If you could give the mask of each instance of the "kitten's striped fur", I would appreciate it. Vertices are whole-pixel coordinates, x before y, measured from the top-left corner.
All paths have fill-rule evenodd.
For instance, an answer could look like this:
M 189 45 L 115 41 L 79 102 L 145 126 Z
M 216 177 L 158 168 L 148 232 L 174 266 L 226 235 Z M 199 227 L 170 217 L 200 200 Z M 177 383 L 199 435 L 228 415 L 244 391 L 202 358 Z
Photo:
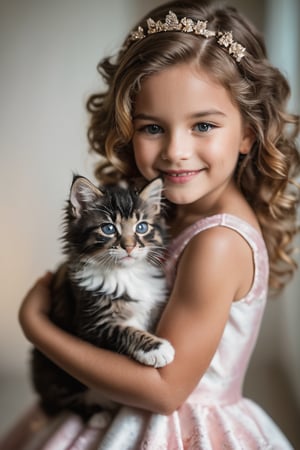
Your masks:
M 90 181 L 83 177 L 75 177 L 72 184 L 66 215 L 64 241 L 67 260 L 59 269 L 55 275 L 53 286 L 53 301 L 51 315 L 52 320 L 66 330 L 94 344 L 129 356 L 144 364 L 161 367 L 173 361 L 174 351 L 170 343 L 152 334 L 167 297 L 166 283 L 162 268 L 162 259 L 165 249 L 165 238 L 166 228 L 161 210 L 162 206 L 161 200 L 162 182 L 159 178 L 151 182 L 138 193 L 135 189 L 125 188 L 118 186 L 98 189 Z M 38 351 L 34 349 L 32 364 L 33 383 L 46 411 L 55 412 L 63 408 L 70 408 L 87 415 L 88 407 L 84 406 L 87 388 L 75 380 L 52 363 Z

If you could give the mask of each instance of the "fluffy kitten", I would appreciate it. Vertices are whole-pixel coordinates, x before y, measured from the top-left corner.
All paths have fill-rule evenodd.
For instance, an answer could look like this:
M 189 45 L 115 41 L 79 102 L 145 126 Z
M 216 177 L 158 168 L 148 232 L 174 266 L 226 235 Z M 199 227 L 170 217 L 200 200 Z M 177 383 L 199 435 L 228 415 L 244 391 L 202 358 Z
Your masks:
M 83 177 L 75 177 L 72 184 L 65 218 L 64 249 L 67 257 L 66 261 L 58 270 L 55 275 L 52 288 L 52 306 L 50 317 L 57 325 L 69 332 L 100 347 L 127 355 L 144 364 L 156 367 L 161 367 L 171 362 L 174 356 L 174 350 L 169 342 L 152 334 L 166 301 L 167 295 L 166 283 L 162 268 L 162 260 L 165 249 L 165 236 L 166 228 L 161 212 L 161 200 L 162 182 L 159 178 L 151 182 L 139 192 L 118 186 L 97 189 L 90 181 Z M 40 397 L 43 408 L 49 413 L 54 413 L 64 408 L 72 409 L 87 417 L 98 408 L 98 402 L 87 388 L 54 364 L 36 349 L 33 349 L 32 376 L 34 386 Z M 88 404 L 92 398 L 92 405 Z

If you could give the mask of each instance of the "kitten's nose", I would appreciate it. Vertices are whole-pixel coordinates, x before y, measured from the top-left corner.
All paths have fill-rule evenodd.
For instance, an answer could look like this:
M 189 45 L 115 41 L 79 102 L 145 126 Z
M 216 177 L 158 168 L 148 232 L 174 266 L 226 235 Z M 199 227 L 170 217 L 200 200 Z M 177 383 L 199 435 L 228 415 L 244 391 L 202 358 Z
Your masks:
M 129 256 L 134 249 L 136 247 L 133 245 L 131 246 L 125 246 L 125 249 L 127 252 Z

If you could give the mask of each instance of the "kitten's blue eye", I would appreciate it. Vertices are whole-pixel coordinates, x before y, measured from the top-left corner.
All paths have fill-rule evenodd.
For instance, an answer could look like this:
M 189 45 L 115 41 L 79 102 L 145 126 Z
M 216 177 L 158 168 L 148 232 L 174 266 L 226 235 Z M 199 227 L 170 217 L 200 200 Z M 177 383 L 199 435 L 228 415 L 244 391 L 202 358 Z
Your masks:
M 101 225 L 101 227 L 100 227 L 103 233 L 107 235 L 112 235 L 116 233 L 116 228 L 113 224 L 109 223 Z
M 137 224 L 136 228 L 136 232 L 140 234 L 144 234 L 148 231 L 149 227 L 148 223 L 146 222 L 141 222 Z

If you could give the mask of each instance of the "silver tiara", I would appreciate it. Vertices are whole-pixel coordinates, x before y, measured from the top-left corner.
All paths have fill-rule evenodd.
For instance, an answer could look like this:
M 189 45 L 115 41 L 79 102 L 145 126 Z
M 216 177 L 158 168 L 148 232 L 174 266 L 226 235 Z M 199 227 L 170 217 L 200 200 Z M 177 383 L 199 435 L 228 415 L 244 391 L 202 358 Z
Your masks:
M 200 35 L 206 38 L 213 37 L 217 37 L 217 43 L 222 47 L 226 48 L 229 54 L 238 62 L 245 56 L 246 48 L 237 42 L 233 40 L 233 36 L 231 31 L 224 32 L 218 31 L 212 31 L 207 29 L 207 20 L 205 21 L 199 20 L 195 22 L 193 19 L 185 17 L 179 20 L 174 12 L 170 11 L 165 18 L 165 23 L 160 20 L 156 22 L 151 18 L 147 18 L 147 30 L 145 30 L 140 26 L 135 30 L 131 32 L 128 41 L 138 41 L 145 38 L 148 35 L 170 31 L 177 31 L 185 33 L 192 33 L 196 35 Z

